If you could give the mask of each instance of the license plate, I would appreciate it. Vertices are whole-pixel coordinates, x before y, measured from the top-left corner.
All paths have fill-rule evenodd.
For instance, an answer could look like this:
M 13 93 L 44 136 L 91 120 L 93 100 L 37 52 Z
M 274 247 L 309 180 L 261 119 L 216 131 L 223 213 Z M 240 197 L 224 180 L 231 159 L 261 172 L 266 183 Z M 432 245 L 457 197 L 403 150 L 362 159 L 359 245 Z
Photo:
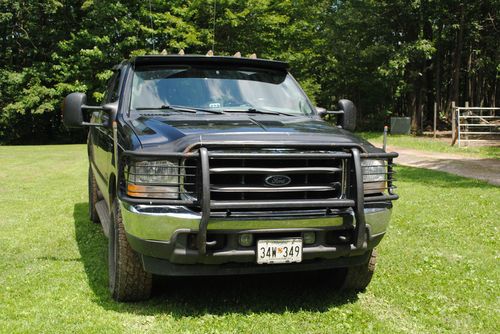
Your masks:
M 295 238 L 293 239 L 269 240 L 259 240 L 257 243 L 257 264 L 277 264 L 286 263 L 301 262 L 302 258 L 302 238 Z

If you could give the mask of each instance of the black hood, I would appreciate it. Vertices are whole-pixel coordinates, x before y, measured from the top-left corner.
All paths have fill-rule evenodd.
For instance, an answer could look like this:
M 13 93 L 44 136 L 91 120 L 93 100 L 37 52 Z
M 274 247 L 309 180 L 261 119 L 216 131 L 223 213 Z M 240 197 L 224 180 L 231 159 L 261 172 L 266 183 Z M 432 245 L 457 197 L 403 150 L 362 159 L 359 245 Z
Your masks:
M 291 142 L 310 143 L 326 143 L 352 145 L 359 145 L 369 152 L 373 149 L 372 145 L 349 132 L 321 120 L 308 117 L 302 117 L 238 114 L 211 115 L 198 114 L 188 115 L 182 115 L 170 114 L 154 116 L 140 116 L 132 120 L 131 124 L 143 148 L 160 148 L 164 146 L 174 146 L 169 149 L 177 151 L 182 150 L 191 145 L 199 143 L 209 143 L 219 141 L 230 141 L 235 144 L 262 141 L 287 144 Z

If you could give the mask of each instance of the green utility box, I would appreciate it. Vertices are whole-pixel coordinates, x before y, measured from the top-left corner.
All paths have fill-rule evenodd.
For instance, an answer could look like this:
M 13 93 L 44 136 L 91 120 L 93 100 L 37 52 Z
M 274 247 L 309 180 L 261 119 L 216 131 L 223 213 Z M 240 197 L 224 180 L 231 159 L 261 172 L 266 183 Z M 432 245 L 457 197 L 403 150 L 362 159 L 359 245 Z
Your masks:
M 410 134 L 411 124 L 411 118 L 409 117 L 391 117 L 390 122 L 391 124 L 390 129 L 390 133 L 393 134 Z

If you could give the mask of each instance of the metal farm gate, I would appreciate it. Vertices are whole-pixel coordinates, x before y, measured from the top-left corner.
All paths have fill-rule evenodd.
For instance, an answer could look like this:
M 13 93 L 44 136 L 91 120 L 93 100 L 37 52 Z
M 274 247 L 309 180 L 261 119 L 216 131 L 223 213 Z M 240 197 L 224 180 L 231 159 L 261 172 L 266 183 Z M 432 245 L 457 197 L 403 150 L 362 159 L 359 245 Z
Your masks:
M 483 145 L 500 145 L 500 108 L 494 107 L 455 107 L 453 111 L 455 117 L 456 134 L 459 147 L 463 145 L 467 146 L 471 143 Z

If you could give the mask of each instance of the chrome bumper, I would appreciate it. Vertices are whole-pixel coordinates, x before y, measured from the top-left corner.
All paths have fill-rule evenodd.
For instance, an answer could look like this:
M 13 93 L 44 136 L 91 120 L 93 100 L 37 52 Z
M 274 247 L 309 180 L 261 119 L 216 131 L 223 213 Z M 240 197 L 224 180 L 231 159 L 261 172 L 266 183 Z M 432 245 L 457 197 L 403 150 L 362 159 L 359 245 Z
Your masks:
M 197 250 L 188 248 L 188 234 L 197 233 L 202 215 L 183 206 L 131 205 L 120 201 L 123 221 L 129 242 L 134 249 L 143 256 L 145 264 L 153 258 L 166 260 L 171 263 L 186 264 L 221 264 L 233 262 L 245 263 L 255 261 L 255 250 L 251 247 L 240 247 L 235 240 L 238 233 L 271 233 L 277 237 L 291 232 L 315 231 L 320 235 L 333 230 L 338 231 L 352 229 L 355 222 L 354 212 L 349 214 L 314 217 L 268 218 L 257 217 L 252 219 L 222 218 L 210 218 L 208 225 L 208 233 L 224 233 L 234 240 L 222 249 L 204 254 L 200 254 Z M 303 260 L 331 259 L 361 255 L 378 244 L 385 233 L 390 220 L 391 208 L 365 208 L 366 233 L 367 233 L 363 247 L 359 248 L 349 244 L 335 245 L 327 245 L 320 242 L 313 245 L 304 245 L 303 254 Z
M 170 241 L 177 232 L 197 232 L 200 224 L 201 214 L 182 206 L 131 205 L 120 201 L 123 220 L 127 233 L 141 239 L 163 241 Z M 268 229 L 291 229 L 331 227 L 341 227 L 344 223 L 343 217 L 334 215 L 326 217 L 295 218 L 291 217 L 278 219 L 274 218 L 267 219 L 260 217 L 251 220 L 247 219 L 215 218 L 209 220 L 208 231 L 221 230 L 245 230 Z M 364 208 L 366 224 L 370 234 L 375 235 L 385 232 L 389 224 L 392 208 Z

